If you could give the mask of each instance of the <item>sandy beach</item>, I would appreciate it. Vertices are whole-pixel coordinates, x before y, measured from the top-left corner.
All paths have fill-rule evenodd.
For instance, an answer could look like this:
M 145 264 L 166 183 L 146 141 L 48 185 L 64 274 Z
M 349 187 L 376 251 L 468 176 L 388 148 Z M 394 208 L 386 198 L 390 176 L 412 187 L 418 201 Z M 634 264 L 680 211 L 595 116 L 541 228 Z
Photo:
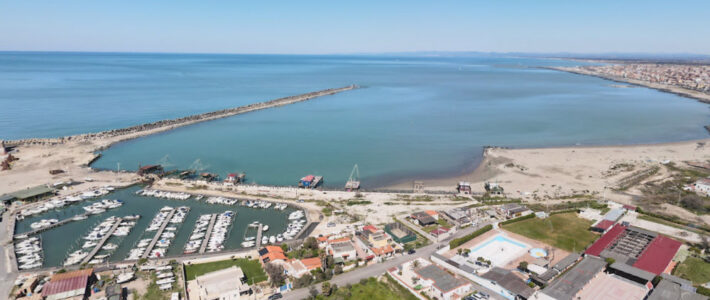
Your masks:
M 641 194 L 634 186 L 622 192 L 615 192 L 611 190 L 622 180 L 635 172 L 670 162 L 681 167 L 690 167 L 684 162 L 695 161 L 706 161 L 710 159 L 710 139 L 683 142 L 641 145 L 611 146 L 578 146 L 547 148 L 517 149 L 491 148 L 485 149 L 483 162 L 472 172 L 461 176 L 442 179 L 423 180 L 426 191 L 455 191 L 457 181 L 470 181 L 474 192 L 485 193 L 484 182 L 494 182 L 500 184 L 505 190 L 507 197 L 520 198 L 527 202 L 548 201 L 561 201 L 583 195 L 590 195 L 623 203 L 632 203 L 635 196 Z M 664 168 L 659 168 L 659 172 L 644 181 L 662 178 L 667 174 Z M 393 189 L 411 189 L 411 183 L 403 183 L 389 187 Z

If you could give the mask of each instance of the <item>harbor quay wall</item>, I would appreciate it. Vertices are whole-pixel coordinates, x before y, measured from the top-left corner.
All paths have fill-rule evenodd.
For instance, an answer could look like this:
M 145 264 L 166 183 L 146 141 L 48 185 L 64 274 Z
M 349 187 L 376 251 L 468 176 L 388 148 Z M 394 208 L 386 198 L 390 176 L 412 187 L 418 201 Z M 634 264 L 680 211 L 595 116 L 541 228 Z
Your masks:
M 353 84 L 348 86 L 323 90 L 261 102 L 199 114 L 173 119 L 163 120 L 117 129 L 108 130 L 95 133 L 89 133 L 53 138 L 35 138 L 12 140 L 5 140 L 3 145 L 10 147 L 24 145 L 51 145 L 62 144 L 74 141 L 90 141 L 101 139 L 114 138 L 124 136 L 131 139 L 130 135 L 154 130 L 163 129 L 167 130 L 199 122 L 222 118 L 253 111 L 286 105 L 304 101 L 323 96 L 330 95 L 358 88 L 358 86 Z

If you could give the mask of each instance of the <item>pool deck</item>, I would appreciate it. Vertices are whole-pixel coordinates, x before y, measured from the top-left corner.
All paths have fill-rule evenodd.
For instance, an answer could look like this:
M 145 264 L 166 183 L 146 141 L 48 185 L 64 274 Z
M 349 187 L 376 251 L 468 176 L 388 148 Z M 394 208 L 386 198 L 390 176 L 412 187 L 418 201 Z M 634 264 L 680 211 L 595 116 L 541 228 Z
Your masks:
M 451 249 L 442 255 L 448 258 L 451 258 L 457 255 L 457 248 L 471 249 L 476 247 L 498 235 L 502 235 L 508 238 L 525 244 L 530 248 L 534 248 L 551 249 L 548 254 L 554 256 L 549 265 L 554 265 L 569 254 L 567 251 L 553 247 L 540 241 L 535 240 L 498 228 L 496 228 L 481 235 L 471 240 L 456 248 Z M 526 261 L 531 264 L 536 259 L 529 254 L 527 255 L 523 255 L 507 263 L 503 268 L 508 269 L 515 269 L 521 261 Z

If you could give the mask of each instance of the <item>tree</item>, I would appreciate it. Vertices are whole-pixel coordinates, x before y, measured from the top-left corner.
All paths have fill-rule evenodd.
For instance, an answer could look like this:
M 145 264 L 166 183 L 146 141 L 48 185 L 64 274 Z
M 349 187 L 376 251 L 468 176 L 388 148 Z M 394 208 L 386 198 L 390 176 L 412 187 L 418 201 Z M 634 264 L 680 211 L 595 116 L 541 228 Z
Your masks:
M 412 261 L 411 265 L 411 269 L 413 270 L 417 269 L 420 265 L 420 263 L 418 259 L 414 259 L 416 260 Z
M 657 276 L 654 277 L 652 281 L 653 286 L 657 286 L 661 280 L 662 278 L 662 277 L 657 275 Z
M 314 300 L 318 295 L 319 293 L 317 289 L 313 286 L 312 285 L 309 289 L 309 293 Z
M 271 263 L 267 263 L 265 266 L 265 270 L 271 280 L 272 287 L 283 285 L 286 279 L 286 275 L 284 274 L 284 270 L 282 266 L 280 265 L 275 264 Z
M 335 294 L 336 293 L 338 289 L 338 285 L 336 284 L 332 284 L 331 287 L 331 294 Z
M 326 296 L 330 296 L 331 294 L 331 286 L 329 281 L 326 281 L 322 283 L 321 288 L 321 293 Z
M 281 249 L 285 252 L 288 252 L 289 251 L 289 247 L 288 245 L 284 243 L 284 244 L 281 245 Z
M 315 237 L 309 237 L 305 239 L 302 246 L 308 249 L 318 249 L 318 242 Z
M 518 266 L 518 270 L 519 269 L 523 271 L 527 271 L 528 264 L 529 263 L 525 261 L 521 261 Z
M 327 255 L 325 259 L 325 262 L 326 268 L 333 268 L 335 264 L 335 262 L 333 256 L 329 255 Z
M 605 260 L 607 264 L 607 266 L 609 266 L 613 264 L 614 262 L 615 264 L 615 259 L 610 257 L 608 258 L 605 259 Z
M 336 265 L 334 269 L 334 273 L 337 275 L 343 273 L 343 269 L 342 266 L 338 265 Z
M 313 280 L 313 276 L 308 274 L 307 274 L 295 279 L 293 283 L 295 289 L 296 288 L 300 288 L 305 287 L 311 284 Z

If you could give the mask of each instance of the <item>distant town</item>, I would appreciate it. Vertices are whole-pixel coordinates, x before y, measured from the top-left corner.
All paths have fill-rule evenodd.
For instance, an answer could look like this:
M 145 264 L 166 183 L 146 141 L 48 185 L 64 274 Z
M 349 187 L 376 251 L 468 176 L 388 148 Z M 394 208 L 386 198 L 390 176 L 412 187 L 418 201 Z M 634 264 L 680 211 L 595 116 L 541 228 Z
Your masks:
M 631 83 L 670 92 L 697 99 L 703 102 L 710 102 L 710 65 L 696 64 L 645 63 L 627 63 L 614 61 L 613 64 L 596 65 L 569 67 L 553 67 L 553 69 L 586 75 L 590 75 L 618 81 Z

